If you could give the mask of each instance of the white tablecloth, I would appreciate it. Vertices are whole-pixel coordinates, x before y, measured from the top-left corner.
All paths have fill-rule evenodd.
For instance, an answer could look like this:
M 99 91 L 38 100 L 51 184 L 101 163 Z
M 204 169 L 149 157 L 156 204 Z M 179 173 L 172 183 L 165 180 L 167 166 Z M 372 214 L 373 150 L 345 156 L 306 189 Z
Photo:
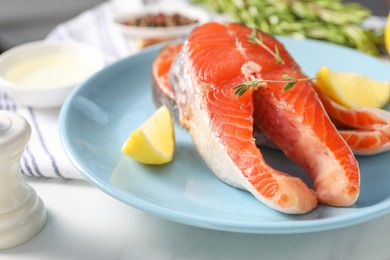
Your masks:
M 287 260 L 388 260 L 390 256 L 389 238 L 390 234 L 390 215 L 362 224 L 346 228 L 329 231 L 300 234 L 280 235 L 266 235 L 244 234 L 210 230 L 188 226 L 168 221 L 154 216 L 125 205 L 86 183 L 78 180 L 71 180 L 64 182 L 55 178 L 43 181 L 37 178 L 28 178 L 29 183 L 33 186 L 46 205 L 48 213 L 48 219 L 45 228 L 35 237 L 26 243 L 14 248 L 0 251 L 0 259 L 5 260 L 142 260 L 235 260 L 242 259 Z

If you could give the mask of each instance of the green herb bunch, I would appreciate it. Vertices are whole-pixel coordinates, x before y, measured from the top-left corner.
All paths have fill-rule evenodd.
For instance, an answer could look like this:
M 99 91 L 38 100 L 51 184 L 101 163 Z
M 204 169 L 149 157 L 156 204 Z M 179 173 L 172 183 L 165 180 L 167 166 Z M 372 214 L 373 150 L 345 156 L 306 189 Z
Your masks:
M 309 38 L 327 41 L 343 45 L 354 48 L 366 53 L 377 56 L 380 54 L 379 49 L 383 44 L 383 30 L 376 31 L 362 27 L 362 21 L 366 18 L 371 15 L 370 10 L 359 4 L 355 3 L 344 3 L 340 0 L 191 0 L 195 3 L 205 4 L 211 9 L 217 12 L 225 14 L 233 19 L 237 22 L 242 23 L 252 28 L 256 28 L 273 35 L 288 35 L 303 38 Z

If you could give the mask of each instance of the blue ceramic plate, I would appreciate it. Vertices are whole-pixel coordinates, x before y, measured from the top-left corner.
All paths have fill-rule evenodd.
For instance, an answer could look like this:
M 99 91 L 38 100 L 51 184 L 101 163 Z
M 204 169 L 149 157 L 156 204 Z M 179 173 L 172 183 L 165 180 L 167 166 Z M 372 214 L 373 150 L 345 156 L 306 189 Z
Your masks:
M 358 157 L 361 170 L 361 196 L 354 207 L 339 208 L 320 205 L 313 211 L 305 215 L 293 216 L 283 214 L 266 207 L 247 192 L 233 188 L 219 181 L 207 167 L 199 156 L 188 134 L 179 126 L 175 126 L 177 149 L 173 162 L 163 166 L 148 166 L 137 163 L 123 155 L 120 150 L 128 135 L 153 113 L 156 108 L 152 100 L 151 77 L 151 64 L 161 45 L 146 50 L 112 64 L 89 79 L 71 94 L 63 106 L 60 115 L 60 134 L 66 153 L 74 165 L 86 179 L 108 194 L 129 205 L 173 221 L 205 228 L 248 233 L 294 233 L 327 230 L 365 222 L 390 212 L 390 152 L 368 157 Z M 390 66 L 382 61 L 350 49 L 317 41 L 305 40 L 299 41 L 286 38 L 279 38 L 308 75 L 313 76 L 321 66 L 327 66 L 334 70 L 359 72 L 379 80 L 389 80 Z M 299 167 L 285 158 L 281 152 L 270 149 L 262 149 L 265 159 L 274 167 L 303 178 L 308 181 Z

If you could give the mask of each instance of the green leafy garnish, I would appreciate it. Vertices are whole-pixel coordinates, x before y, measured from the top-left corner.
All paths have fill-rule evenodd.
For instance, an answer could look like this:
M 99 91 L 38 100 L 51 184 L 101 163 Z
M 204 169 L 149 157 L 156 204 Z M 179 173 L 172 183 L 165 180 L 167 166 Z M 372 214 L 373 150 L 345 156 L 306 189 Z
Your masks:
M 298 80 L 290 76 L 291 75 L 284 74 L 282 77 L 288 82 L 284 85 L 283 90 L 286 91 L 292 88 L 298 81 Z
M 283 91 L 287 91 L 294 87 L 296 83 L 300 82 L 301 81 L 308 81 L 313 80 L 318 78 L 295 78 L 287 74 L 282 75 L 283 80 L 256 80 L 245 82 L 242 83 L 232 88 L 235 90 L 235 95 L 239 97 L 243 95 L 247 90 L 249 88 L 257 89 L 258 88 L 265 85 L 267 83 L 285 83 L 284 87 L 283 85 Z
M 249 42 L 260 46 L 274 57 L 276 61 L 276 63 L 284 63 L 280 55 L 278 47 L 275 44 L 274 51 L 272 51 L 268 46 L 263 43 L 263 39 L 261 33 L 257 33 L 257 29 L 253 29 L 252 33 L 247 35 Z
M 276 59 L 276 63 L 284 63 L 284 62 L 281 57 L 279 51 L 278 47 L 275 45 L 275 49 Z

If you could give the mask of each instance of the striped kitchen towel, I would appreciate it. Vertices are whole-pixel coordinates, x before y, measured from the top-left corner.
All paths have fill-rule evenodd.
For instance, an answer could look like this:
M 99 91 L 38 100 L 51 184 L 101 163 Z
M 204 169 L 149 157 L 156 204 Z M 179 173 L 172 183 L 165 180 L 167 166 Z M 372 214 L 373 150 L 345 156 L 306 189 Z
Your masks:
M 84 179 L 73 166 L 68 159 L 64 151 L 60 142 L 58 124 L 59 108 L 55 109 L 35 109 L 20 105 L 7 95 L 0 90 L 0 110 L 6 110 L 15 112 L 21 115 L 28 121 L 32 129 L 32 134 L 21 160 L 21 169 L 22 173 L 28 176 L 39 177 L 54 177 L 66 179 Z M 74 41 L 86 43 L 94 46 L 100 50 L 104 55 L 108 64 L 126 56 L 136 52 L 135 42 L 121 34 L 114 26 L 112 21 L 115 14 L 142 8 L 151 1 L 142 0 L 113 0 L 101 4 L 58 26 L 48 35 L 46 40 L 51 41 Z M 171 1 L 182 1 L 180 0 L 168 0 Z M 164 4 L 169 2 L 165 0 Z
M 125 10 L 137 10 L 143 7 L 143 2 L 135 0 L 130 1 L 118 0 L 113 0 L 99 5 L 92 9 L 84 12 L 75 18 L 57 26 L 47 37 L 46 40 L 55 41 L 74 41 L 86 43 L 94 46 L 102 52 L 108 64 L 133 53 L 137 51 L 135 47 L 135 41 L 125 37 L 118 31 L 113 22 L 114 15 Z

